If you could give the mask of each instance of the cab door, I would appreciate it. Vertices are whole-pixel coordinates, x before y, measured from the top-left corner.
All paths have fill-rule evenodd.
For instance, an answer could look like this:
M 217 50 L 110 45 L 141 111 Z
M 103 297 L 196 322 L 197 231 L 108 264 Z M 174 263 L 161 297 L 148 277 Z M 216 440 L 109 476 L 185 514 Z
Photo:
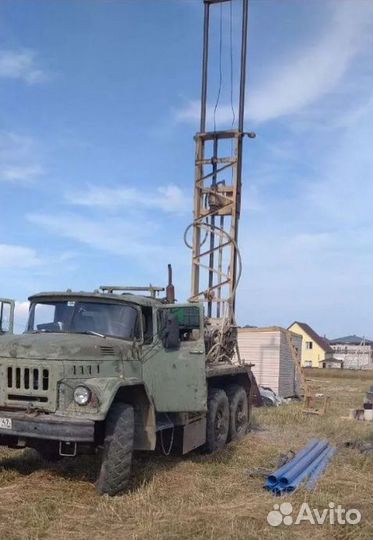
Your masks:
M 207 391 L 203 319 L 203 306 L 198 304 L 171 304 L 157 307 L 155 324 L 157 331 L 152 344 L 144 348 L 143 363 L 143 373 L 144 381 L 150 392 L 156 408 L 158 412 L 189 412 L 205 411 L 207 407 Z M 172 326 L 172 336 L 167 336 L 167 325 Z
M 0 298 L 0 335 L 7 334 L 13 334 L 14 326 L 14 317 L 15 303 L 13 300 L 2 298 Z

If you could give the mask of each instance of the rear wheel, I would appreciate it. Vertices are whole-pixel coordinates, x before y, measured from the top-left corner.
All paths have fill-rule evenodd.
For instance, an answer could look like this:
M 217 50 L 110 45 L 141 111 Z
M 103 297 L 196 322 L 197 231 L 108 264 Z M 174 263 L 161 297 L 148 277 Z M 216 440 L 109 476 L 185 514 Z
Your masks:
M 228 439 L 232 441 L 242 439 L 247 432 L 249 420 L 249 412 L 247 395 L 245 389 L 239 385 L 233 384 L 227 387 L 227 392 L 229 403 L 229 432 Z
M 116 403 L 112 407 L 108 415 L 106 422 L 104 446 L 101 467 L 96 485 L 98 493 L 112 496 L 124 491 L 127 487 L 130 476 L 133 450 L 134 436 L 134 412 L 132 406 L 122 403 Z
M 210 390 L 208 400 L 207 424 L 206 433 L 206 443 L 205 447 L 208 452 L 213 452 L 223 448 L 227 440 L 229 428 L 229 405 L 228 398 L 225 392 L 220 389 L 214 388 Z

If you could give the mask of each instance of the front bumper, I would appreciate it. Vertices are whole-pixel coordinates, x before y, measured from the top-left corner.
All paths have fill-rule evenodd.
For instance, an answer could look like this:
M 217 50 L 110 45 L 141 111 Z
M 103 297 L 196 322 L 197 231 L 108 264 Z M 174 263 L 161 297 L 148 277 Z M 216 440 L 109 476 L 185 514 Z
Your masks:
M 7 419 L 11 420 L 11 427 L 0 427 L 0 445 L 4 439 L 11 437 L 16 437 L 64 441 L 77 442 L 93 442 L 95 433 L 95 421 L 78 419 L 71 417 L 60 417 L 56 415 L 41 413 L 36 415 L 23 412 L 0 411 L 0 419 Z M 1 425 L 5 425 L 4 421 Z

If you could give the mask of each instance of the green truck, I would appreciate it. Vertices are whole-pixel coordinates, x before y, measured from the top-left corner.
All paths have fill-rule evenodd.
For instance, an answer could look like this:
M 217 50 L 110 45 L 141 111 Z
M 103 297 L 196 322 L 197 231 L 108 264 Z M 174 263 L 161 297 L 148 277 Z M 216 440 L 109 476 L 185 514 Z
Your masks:
M 161 449 L 164 453 L 177 452 L 184 454 L 199 447 L 211 452 L 221 449 L 228 441 L 239 439 L 245 435 L 248 428 L 255 381 L 248 365 L 237 365 L 227 362 L 208 363 L 208 351 L 211 347 L 210 321 L 204 317 L 203 304 L 176 304 L 157 298 L 160 288 L 149 287 L 149 294 L 133 294 L 133 288 L 105 287 L 93 292 L 60 292 L 40 293 L 30 297 L 30 309 L 26 332 L 21 335 L 1 335 L 0 340 L 0 444 L 12 448 L 32 447 L 48 460 L 90 452 L 101 452 L 101 465 L 96 485 L 99 493 L 113 495 L 125 490 L 129 478 L 133 451 Z
M 207 105 L 210 9 L 221 9 L 226 0 L 204 0 L 204 22 L 200 129 L 196 137 L 193 221 L 185 230 L 184 241 L 192 251 L 192 286 L 189 303 L 175 303 L 170 265 L 168 284 L 164 298 L 159 297 L 164 289 L 157 287 L 101 287 L 93 292 L 56 292 L 42 293 L 29 297 L 30 309 L 26 332 L 18 336 L 12 335 L 12 315 L 5 326 L 1 308 L 0 334 L 0 444 L 16 448 L 33 447 L 49 460 L 89 452 L 101 453 L 101 465 L 97 481 L 98 492 L 113 495 L 124 490 L 128 483 L 133 452 L 137 450 L 187 453 L 197 448 L 212 452 L 220 449 L 229 441 L 241 439 L 247 433 L 254 396 L 259 399 L 255 379 L 248 364 L 241 362 L 237 345 L 235 318 L 235 297 L 242 270 L 242 262 L 238 247 L 238 226 L 240 215 L 242 183 L 242 150 L 244 137 L 255 138 L 255 133 L 244 131 L 244 117 L 248 0 L 242 0 L 239 103 L 237 114 L 237 126 L 221 131 L 207 129 L 210 114 Z M 191 243 L 187 236 L 190 230 L 193 236 Z

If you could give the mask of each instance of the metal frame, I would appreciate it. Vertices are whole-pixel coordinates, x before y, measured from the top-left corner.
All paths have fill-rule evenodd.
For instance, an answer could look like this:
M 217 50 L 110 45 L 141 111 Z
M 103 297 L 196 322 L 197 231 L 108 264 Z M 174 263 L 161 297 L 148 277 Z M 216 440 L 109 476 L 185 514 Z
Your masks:
M 241 199 L 242 153 L 245 95 L 248 15 L 248 0 L 242 0 L 241 54 L 238 123 L 237 129 L 218 131 L 206 131 L 210 14 L 210 7 L 228 0 L 204 0 L 204 25 L 200 129 L 196 135 L 194 205 L 192 257 L 192 281 L 190 301 L 203 300 L 207 302 L 207 317 L 227 317 L 227 311 L 223 308 L 228 307 L 228 317 L 233 320 L 236 286 L 240 271 L 238 261 L 239 255 L 237 246 Z M 227 184 L 225 177 L 226 173 L 231 179 Z M 230 155 L 224 155 L 230 145 Z M 208 151 L 208 146 L 212 146 L 212 153 Z
M 159 292 L 165 291 L 165 287 L 151 286 L 153 285 L 145 286 L 123 286 L 107 285 L 103 285 L 98 288 L 105 293 L 114 294 L 117 292 L 125 293 L 128 292 L 148 292 L 152 298 L 156 298 Z

